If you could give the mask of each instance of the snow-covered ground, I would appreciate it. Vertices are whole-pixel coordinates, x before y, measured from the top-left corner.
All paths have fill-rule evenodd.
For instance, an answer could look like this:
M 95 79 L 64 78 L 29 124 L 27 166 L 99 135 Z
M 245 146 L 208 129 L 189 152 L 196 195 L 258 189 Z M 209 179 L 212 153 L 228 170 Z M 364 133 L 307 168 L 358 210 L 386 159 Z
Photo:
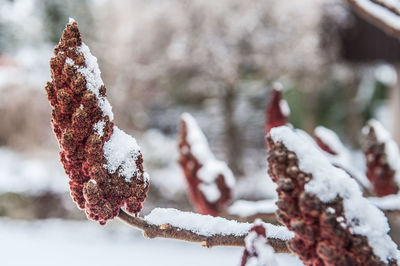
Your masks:
M 0 245 L 1 255 L 0 264 L 7 266 L 38 265 L 42 266 L 87 265 L 120 265 L 124 264 L 137 265 L 172 265 L 176 266 L 183 265 L 205 265 L 210 266 L 239 265 L 242 252 L 242 248 L 228 247 L 203 248 L 198 244 L 187 243 L 173 240 L 159 239 L 150 240 L 142 237 L 140 232 L 123 225 L 118 221 L 110 222 L 106 227 L 100 226 L 93 222 L 85 221 L 46 220 L 36 221 L 18 221 L 6 219 L 0 219 Z M 298 259 L 290 255 L 283 254 L 278 256 L 278 265 L 302 265 Z

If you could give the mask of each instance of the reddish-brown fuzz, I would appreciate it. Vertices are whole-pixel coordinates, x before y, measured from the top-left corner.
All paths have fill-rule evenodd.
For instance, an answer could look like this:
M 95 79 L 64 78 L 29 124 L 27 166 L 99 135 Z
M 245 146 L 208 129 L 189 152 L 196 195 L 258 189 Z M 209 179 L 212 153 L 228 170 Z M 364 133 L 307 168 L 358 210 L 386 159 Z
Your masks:
M 214 216 L 218 216 L 231 202 L 232 196 L 232 192 L 230 188 L 226 183 L 223 175 L 219 174 L 216 180 L 216 183 L 221 195 L 217 201 L 213 202 L 209 202 L 202 192 L 200 191 L 199 186 L 202 182 L 200 178 L 197 175 L 198 170 L 203 166 L 190 151 L 191 147 L 187 139 L 187 126 L 184 120 L 181 120 L 180 125 L 179 154 L 180 152 L 179 163 L 183 171 L 188 184 L 189 196 L 197 212 L 201 214 L 206 214 Z
M 399 189 L 395 181 L 395 171 L 390 166 L 387 160 L 387 155 L 385 151 L 385 143 L 380 143 L 377 138 L 374 128 L 368 125 L 369 129 L 368 134 L 364 136 L 362 147 L 363 151 L 365 155 L 367 167 L 367 176 L 371 183 L 373 187 L 374 191 L 377 196 L 381 197 L 392 194 L 396 194 L 399 190 Z
M 137 157 L 136 165 L 140 172 L 139 176 L 134 176 L 128 181 L 118 174 L 118 169 L 114 174 L 110 174 L 103 166 L 106 162 L 103 153 L 103 146 L 110 138 L 113 133 L 113 123 L 108 116 L 104 116 L 98 104 L 98 99 L 96 95 L 87 89 L 85 77 L 77 71 L 77 67 L 86 67 L 84 55 L 77 49 L 82 45 L 80 33 L 76 22 L 71 22 L 66 28 L 59 43 L 54 50 L 55 55 L 50 61 L 52 81 L 46 84 L 48 99 L 52 107 L 52 125 L 61 150 L 60 157 L 66 173 L 70 179 L 69 184 L 72 198 L 80 208 L 85 210 L 88 217 L 102 224 L 118 215 L 121 207 L 125 207 L 130 213 L 138 213 L 142 207 L 142 203 L 145 199 L 149 184 L 143 177 L 142 154 Z M 102 137 L 96 133 L 93 127 L 99 120 L 103 120 L 105 124 Z M 106 89 L 103 85 L 99 90 L 101 95 L 105 97 Z M 73 61 L 74 65 L 65 63 L 68 57 Z
M 295 233 L 295 237 L 289 241 L 289 248 L 298 255 L 305 265 L 315 266 L 324 265 L 386 265 L 373 252 L 365 236 L 351 234 L 347 227 L 343 211 L 342 199 L 338 197 L 330 203 L 324 203 L 314 195 L 306 192 L 303 187 L 313 178 L 312 174 L 303 172 L 299 168 L 299 162 L 296 154 L 290 151 L 280 142 L 275 142 L 269 135 L 267 138 L 270 148 L 268 152 L 269 173 L 272 179 L 278 186 L 277 190 L 279 198 L 277 202 L 279 220 Z M 397 262 L 393 261 L 388 265 L 397 265 Z

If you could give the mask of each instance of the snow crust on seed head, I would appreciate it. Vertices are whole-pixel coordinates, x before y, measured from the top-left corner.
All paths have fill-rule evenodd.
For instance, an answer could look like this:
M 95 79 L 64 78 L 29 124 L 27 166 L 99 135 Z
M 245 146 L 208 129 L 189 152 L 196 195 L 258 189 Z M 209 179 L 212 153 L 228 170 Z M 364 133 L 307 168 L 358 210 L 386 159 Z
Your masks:
M 71 23 L 76 22 L 76 20 L 74 18 L 70 17 L 69 18 L 68 24 L 73 24 Z
M 91 54 L 89 47 L 85 43 L 81 42 L 83 43 L 77 47 L 78 52 L 84 56 L 85 62 L 85 66 L 80 66 L 76 65 L 74 61 L 71 58 L 67 57 L 65 62 L 70 65 L 75 67 L 78 72 L 82 74 L 86 81 L 86 88 L 94 94 L 97 98 L 99 107 L 102 111 L 104 117 L 108 116 L 110 121 L 112 121 L 114 117 L 111 105 L 106 97 L 100 95 L 100 89 L 104 84 L 101 78 L 101 73 L 97 63 L 97 58 Z
M 113 127 L 113 132 L 108 141 L 104 143 L 103 148 L 104 156 L 107 163 L 102 166 L 111 174 L 113 174 L 119 167 L 119 175 L 125 178 L 128 183 L 132 177 L 140 175 L 140 170 L 137 169 L 136 162 L 140 153 L 140 149 L 133 137 L 127 134 L 116 126 Z M 66 63 L 75 67 L 78 72 L 82 74 L 86 81 L 86 88 L 96 96 L 99 106 L 102 111 L 104 117 L 108 116 L 110 123 L 114 118 L 111 105 L 106 97 L 100 94 L 100 89 L 104 84 L 101 78 L 101 73 L 97 63 L 97 58 L 91 54 L 89 47 L 84 43 L 82 42 L 81 46 L 77 47 L 78 52 L 84 56 L 85 62 L 85 66 L 79 66 L 70 58 L 66 58 Z M 95 133 L 101 137 L 104 135 L 104 128 L 106 124 L 105 120 L 103 119 L 95 123 L 93 127 Z M 149 177 L 146 172 L 142 177 L 144 181 L 148 181 Z M 70 24 L 74 21 L 70 19 Z
M 397 249 L 397 246 L 388 235 L 390 229 L 387 219 L 379 209 L 362 196 L 362 194 L 356 182 L 343 170 L 333 166 L 320 150 L 310 142 L 309 137 L 305 137 L 304 134 L 285 126 L 273 128 L 269 133 L 274 142 L 282 142 L 288 150 L 296 153 L 299 161 L 299 167 L 301 171 L 312 174 L 312 178 L 305 186 L 305 191 L 314 194 L 323 202 L 328 203 L 333 200 L 338 196 L 343 199 L 345 222 L 351 233 L 366 236 L 371 247 L 376 255 L 384 262 L 388 263 L 389 259 L 393 259 L 400 260 L 400 253 Z
M 102 166 L 109 171 L 112 175 L 119 167 L 119 175 L 124 177 L 126 181 L 130 181 L 131 177 L 136 176 L 141 173 L 140 172 L 136 165 L 136 161 L 140 153 L 140 149 L 135 139 L 131 136 L 127 134 L 116 126 L 114 126 L 112 135 L 108 141 L 104 143 L 103 149 L 104 151 L 104 156 L 107 162 L 108 163 Z
M 324 144 L 328 145 L 330 149 L 336 153 L 337 154 L 347 154 L 347 150 L 346 149 L 339 138 L 335 132 L 325 127 L 321 126 L 317 126 L 314 131 L 315 135 L 316 136 L 324 142 Z
M 314 133 L 316 137 L 317 137 L 334 152 L 337 153 L 334 155 L 321 149 L 315 142 L 311 137 L 309 140 L 314 143 L 317 148 L 329 159 L 330 163 L 345 170 L 353 177 L 364 187 L 368 189 L 372 189 L 372 186 L 365 173 L 365 171 L 361 170 L 354 166 L 354 154 L 352 154 L 350 150 L 345 147 L 341 141 L 338 135 L 332 130 L 322 126 L 318 126 L 314 129 Z M 309 136 L 304 130 L 301 134 Z

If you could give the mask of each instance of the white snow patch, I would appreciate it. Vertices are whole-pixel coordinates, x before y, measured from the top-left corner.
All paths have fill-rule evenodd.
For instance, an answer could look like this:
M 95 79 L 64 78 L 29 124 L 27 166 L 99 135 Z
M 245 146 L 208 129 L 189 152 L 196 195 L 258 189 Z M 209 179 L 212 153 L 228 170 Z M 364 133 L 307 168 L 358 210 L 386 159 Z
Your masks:
M 286 117 L 288 117 L 290 114 L 290 109 L 288 104 L 286 100 L 285 99 L 281 99 L 279 103 L 280 110 L 282 114 Z
M 299 160 L 299 167 L 303 172 L 310 173 L 314 176 L 311 181 L 305 185 L 305 191 L 309 192 L 315 195 L 322 201 L 327 203 L 333 200 L 338 196 L 343 199 L 344 213 L 347 225 L 352 233 L 366 236 L 374 252 L 382 261 L 387 263 L 389 259 L 400 259 L 400 253 L 397 249 L 397 245 L 392 240 L 388 234 L 390 228 L 387 219 L 379 209 L 364 198 L 356 182 L 344 171 L 331 165 L 329 161 L 307 138 L 286 126 L 280 126 L 272 129 L 270 133 L 274 141 L 283 143 L 288 150 L 295 152 Z
M 99 89 L 104 84 L 101 78 L 101 73 L 97 63 L 97 58 L 90 53 L 90 49 L 86 44 L 82 42 L 82 45 L 78 47 L 78 51 L 83 54 L 85 59 L 86 67 L 78 67 L 78 71 L 85 77 L 87 89 L 94 93 L 97 97 L 99 106 L 102 111 L 104 116 L 108 116 L 111 122 L 113 119 L 112 107 L 106 97 L 100 95 Z
M 213 203 L 217 201 L 221 196 L 220 190 L 219 190 L 217 185 L 214 183 L 208 183 L 210 184 L 205 183 L 201 183 L 200 185 L 199 183 L 199 189 L 209 202 Z
M 315 135 L 334 152 L 337 154 L 347 154 L 347 150 L 346 149 L 339 138 L 335 132 L 325 127 L 321 126 L 317 126 L 314 131 Z
M 400 210 L 400 194 L 396 194 L 394 195 L 390 195 L 382 197 L 369 197 L 368 200 L 376 206 L 382 210 Z
M 73 24 L 71 23 L 75 22 L 77 21 L 73 18 L 69 17 L 69 21 L 68 24 Z
M 103 149 L 105 158 L 108 163 L 102 166 L 110 172 L 108 173 L 113 174 L 121 166 L 119 171 L 119 175 L 124 177 L 128 183 L 132 177 L 140 174 L 138 170 L 136 164 L 136 160 L 139 155 L 140 149 L 133 137 L 127 134 L 116 126 L 114 126 L 112 135 L 108 141 L 104 143 Z
M 242 217 L 247 217 L 258 214 L 263 213 L 274 213 L 277 209 L 277 207 L 275 203 L 277 199 L 266 199 L 268 200 L 252 201 L 241 200 L 235 201 L 230 207 L 229 205 L 228 212 L 231 214 L 236 215 Z
M 389 64 L 379 64 L 375 69 L 375 73 L 374 71 L 375 77 L 376 79 L 382 83 L 388 86 L 394 86 L 397 82 L 397 75 L 396 70 L 394 66 Z M 399 5 L 400 3 L 400 1 L 396 0 L 398 3 Z
M 75 67 L 84 77 L 86 81 L 86 86 L 88 90 L 95 94 L 98 100 L 98 104 L 103 113 L 103 116 L 108 116 L 110 121 L 112 121 L 114 117 L 113 116 L 112 107 L 106 97 L 100 95 L 100 87 L 104 85 L 104 84 L 101 78 L 101 73 L 97 63 L 97 58 L 90 53 L 90 49 L 86 44 L 82 42 L 82 45 L 77 48 L 78 52 L 84 56 L 86 66 L 84 67 L 76 65 L 74 61 L 70 58 L 66 58 L 66 63 Z
M 100 136 L 101 138 L 104 134 L 104 129 L 106 122 L 103 120 L 99 120 L 98 122 L 94 124 L 93 129 L 95 130 L 96 134 Z
M 217 195 L 215 190 L 217 189 L 215 182 L 219 175 L 222 175 L 227 186 L 233 188 L 235 184 L 235 180 L 233 174 L 225 162 L 217 160 L 214 155 L 209 148 L 208 141 L 195 120 L 190 114 L 185 113 L 180 117 L 185 123 L 187 127 L 187 139 L 190 145 L 190 150 L 202 166 L 197 172 L 197 176 L 203 181 L 205 185 L 202 190 L 206 192 L 204 195 L 210 202 L 215 202 Z
M 322 126 L 317 126 L 314 131 L 315 136 L 317 137 L 326 145 L 333 151 L 337 154 L 333 155 L 323 150 L 316 145 L 321 152 L 326 156 L 333 165 L 341 168 L 345 170 L 353 177 L 364 187 L 371 190 L 372 186 L 370 182 L 366 176 L 364 169 L 358 169 L 355 165 L 353 158 L 357 156 L 345 147 L 338 136 L 334 131 Z
M 184 212 L 170 208 L 156 208 L 148 215 L 144 219 L 151 224 L 159 226 L 166 224 L 179 228 L 191 231 L 204 236 L 212 236 L 217 234 L 241 236 L 246 235 L 253 225 L 249 223 L 242 223 L 232 220 L 228 220 L 220 217 L 216 217 L 189 212 Z M 283 226 L 278 226 L 266 223 L 262 223 L 267 229 L 268 233 L 268 237 L 284 240 L 290 239 L 295 235 Z

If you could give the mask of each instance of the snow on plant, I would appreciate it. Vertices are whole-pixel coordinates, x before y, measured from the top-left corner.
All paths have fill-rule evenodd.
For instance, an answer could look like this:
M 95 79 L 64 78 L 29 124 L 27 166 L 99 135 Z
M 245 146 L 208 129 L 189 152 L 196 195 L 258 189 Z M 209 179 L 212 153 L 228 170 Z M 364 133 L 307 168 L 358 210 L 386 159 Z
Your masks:
M 278 190 L 279 199 L 277 203 L 279 209 L 278 214 L 280 221 L 296 234 L 289 242 L 290 249 L 297 254 L 306 265 L 397 265 L 400 255 L 396 245 L 388 235 L 389 227 L 387 219 L 381 211 L 366 199 L 362 197 L 362 193 L 354 180 L 344 171 L 331 165 L 328 159 L 303 135 L 286 126 L 271 129 L 267 139 L 270 147 L 268 160 L 269 166 L 269 174 L 278 185 Z
M 241 266 L 273 266 L 277 265 L 274 249 L 268 244 L 267 233 L 267 229 L 260 220 L 256 220 L 253 227 L 250 230 L 245 240 L 245 249 L 242 257 Z
M 183 171 L 188 184 L 189 194 L 192 202 L 198 212 L 204 214 L 208 214 L 216 216 L 223 211 L 232 199 L 232 189 L 235 184 L 235 180 L 231 171 L 228 167 L 225 162 L 217 160 L 211 151 L 205 136 L 193 117 L 190 114 L 186 113 L 181 116 L 181 124 L 179 146 L 179 154 L 180 152 L 179 162 Z
M 372 184 L 375 194 L 380 197 L 392 194 L 396 194 L 399 190 L 400 182 L 400 153 L 397 145 L 391 137 L 389 132 L 376 120 L 372 119 L 367 124 L 362 130 L 363 138 L 362 148 L 366 158 L 367 170 L 367 176 Z
M 142 155 L 135 139 L 124 132 L 114 125 L 111 106 L 106 97 L 106 89 L 100 76 L 97 60 L 90 52 L 89 48 L 82 42 L 76 21 L 70 20 L 59 43 L 54 50 L 55 55 L 50 61 L 52 81 L 45 84 L 48 98 L 53 109 L 52 114 L 52 125 L 61 150 L 60 155 L 65 171 L 70 179 L 69 183 L 72 197 L 80 209 L 84 209 L 88 217 L 102 224 L 118 215 L 121 207 L 125 207 L 129 213 L 138 213 L 141 209 L 149 187 L 148 175 L 144 172 Z
M 354 167 L 354 159 L 352 154 L 350 150 L 345 147 L 338 136 L 335 132 L 323 126 L 319 126 L 314 129 L 314 133 L 317 145 L 318 145 L 325 155 L 334 166 L 341 168 L 344 170 L 352 177 L 367 191 L 371 191 L 372 187 L 370 183 L 363 170 Z

